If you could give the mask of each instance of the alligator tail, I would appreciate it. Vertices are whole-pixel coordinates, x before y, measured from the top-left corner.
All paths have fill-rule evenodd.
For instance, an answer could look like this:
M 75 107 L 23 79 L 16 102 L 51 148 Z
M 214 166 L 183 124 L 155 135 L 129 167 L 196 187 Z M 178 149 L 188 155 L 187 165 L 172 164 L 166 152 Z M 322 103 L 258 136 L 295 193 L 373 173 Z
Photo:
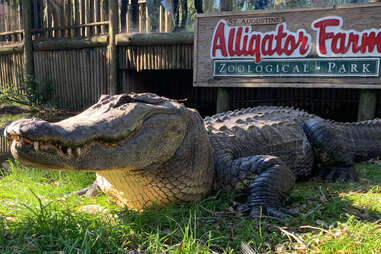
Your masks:
M 320 157 L 325 164 L 333 164 L 350 165 L 356 162 L 367 160 L 381 156 L 381 120 L 376 120 L 348 123 L 341 123 L 319 119 L 306 120 L 304 124 L 304 129 L 310 141 Z
M 381 120 L 370 120 L 360 122 L 343 124 L 337 123 L 335 125 L 339 133 L 342 132 L 341 137 L 343 137 L 341 143 L 346 146 L 349 152 L 353 156 L 353 160 L 356 162 L 368 160 L 374 158 L 381 157 Z

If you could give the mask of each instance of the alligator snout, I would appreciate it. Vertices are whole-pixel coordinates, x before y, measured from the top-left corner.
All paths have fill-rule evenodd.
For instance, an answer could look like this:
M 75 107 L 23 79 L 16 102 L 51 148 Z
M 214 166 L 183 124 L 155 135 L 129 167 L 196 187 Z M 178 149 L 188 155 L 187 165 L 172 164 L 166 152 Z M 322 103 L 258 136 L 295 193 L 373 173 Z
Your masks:
M 36 118 L 26 118 L 22 119 L 12 122 L 4 131 L 4 136 L 9 139 L 17 138 L 21 138 L 33 140 L 43 140 L 48 134 L 52 135 L 53 133 L 50 123 L 46 121 Z

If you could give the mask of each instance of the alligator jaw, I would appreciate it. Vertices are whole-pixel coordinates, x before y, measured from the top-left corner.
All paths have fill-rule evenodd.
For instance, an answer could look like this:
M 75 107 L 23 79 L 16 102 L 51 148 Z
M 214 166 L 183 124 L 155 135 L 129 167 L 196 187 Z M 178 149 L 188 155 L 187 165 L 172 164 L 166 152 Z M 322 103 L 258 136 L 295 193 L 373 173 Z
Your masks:
M 69 156 L 67 157 L 75 156 L 79 157 L 86 149 L 87 145 L 77 146 L 78 147 L 65 146 L 60 143 L 52 141 L 40 141 L 36 140 L 34 141 L 29 139 L 14 135 L 11 135 L 8 140 L 9 144 L 12 145 L 15 141 L 15 145 L 19 142 L 18 146 L 24 146 L 29 148 L 27 149 L 31 149 L 33 148 L 35 152 L 38 152 L 50 149 L 55 149 L 57 153 L 58 153 L 62 156 Z M 99 143 L 101 142 L 96 142 Z
M 129 135 L 119 140 L 111 142 L 112 141 L 107 142 L 100 139 L 94 140 L 90 140 L 84 144 L 68 145 L 58 141 L 50 140 L 45 141 L 33 140 L 15 135 L 11 135 L 6 133 L 12 154 L 19 160 L 30 166 L 48 168 L 56 168 L 79 169 L 73 162 L 80 161 L 85 154 L 87 153 L 88 147 L 96 146 L 105 149 L 112 149 L 121 146 L 127 142 L 131 135 Z M 45 164 L 37 163 L 42 160 L 39 157 L 34 163 L 34 154 L 45 155 L 45 157 L 60 157 L 54 161 L 56 162 L 61 161 L 65 163 L 57 167 L 56 163 L 48 164 L 50 163 Z
M 51 123 L 38 119 L 22 119 L 14 122 L 5 129 L 5 135 L 11 143 L 11 151 L 14 157 L 26 165 L 36 167 L 61 169 L 95 171 L 102 170 L 119 169 L 136 170 L 143 169 L 153 164 L 157 166 L 169 159 L 173 155 L 185 136 L 187 124 L 181 115 L 175 113 L 182 107 L 177 103 L 148 96 L 148 102 L 141 102 L 143 95 L 136 95 L 134 99 L 127 95 L 107 96 L 101 98 L 99 102 L 80 114 L 57 123 Z M 161 102 L 155 104 L 155 100 Z M 143 145 L 147 143 L 151 145 Z

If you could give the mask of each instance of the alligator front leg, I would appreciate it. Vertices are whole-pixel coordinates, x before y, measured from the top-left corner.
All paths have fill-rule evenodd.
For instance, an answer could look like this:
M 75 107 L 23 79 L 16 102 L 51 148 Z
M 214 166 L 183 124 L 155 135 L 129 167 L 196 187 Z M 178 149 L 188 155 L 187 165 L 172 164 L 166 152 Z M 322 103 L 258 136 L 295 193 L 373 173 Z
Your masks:
M 234 177 L 235 187 L 240 188 L 245 187 L 245 185 L 249 184 L 249 195 L 246 203 L 238 208 L 240 211 L 249 212 L 251 217 L 256 217 L 262 214 L 279 218 L 283 217 L 287 214 L 292 215 L 296 215 L 283 207 L 289 192 L 295 184 L 295 178 L 293 174 L 285 164 L 277 157 L 266 155 L 257 155 L 255 156 L 243 157 L 233 161 L 232 166 L 232 170 Z

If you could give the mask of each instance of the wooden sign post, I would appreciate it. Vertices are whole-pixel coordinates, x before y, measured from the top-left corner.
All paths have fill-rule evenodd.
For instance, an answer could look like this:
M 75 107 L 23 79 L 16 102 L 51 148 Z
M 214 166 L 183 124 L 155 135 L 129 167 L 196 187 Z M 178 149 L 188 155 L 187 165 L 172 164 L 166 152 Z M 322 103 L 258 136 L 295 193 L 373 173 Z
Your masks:
M 381 3 L 368 4 L 334 8 L 329 7 L 321 8 L 297 9 L 242 12 L 224 12 L 216 14 L 201 14 L 197 16 L 195 27 L 194 81 L 194 86 L 203 87 L 284 87 L 307 88 L 348 88 L 367 89 L 367 94 L 372 93 L 371 89 L 381 89 L 380 65 L 381 51 Z M 227 96 L 218 96 L 226 100 Z M 368 105 L 369 110 L 374 105 Z

